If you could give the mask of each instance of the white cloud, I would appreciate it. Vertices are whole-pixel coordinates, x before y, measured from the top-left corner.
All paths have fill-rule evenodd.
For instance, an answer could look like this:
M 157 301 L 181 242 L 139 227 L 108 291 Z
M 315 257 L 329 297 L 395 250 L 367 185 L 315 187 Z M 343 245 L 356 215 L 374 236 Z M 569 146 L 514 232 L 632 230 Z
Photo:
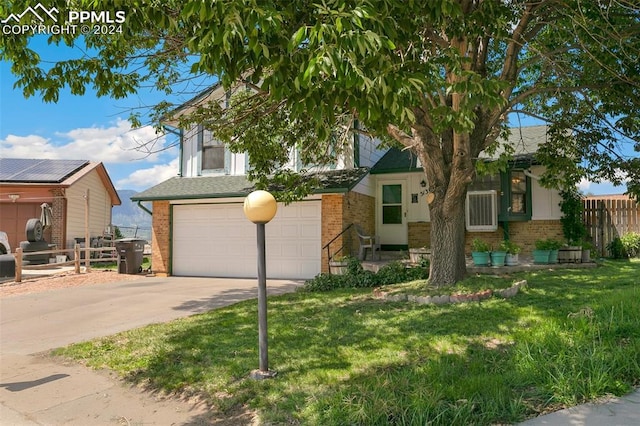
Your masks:
M 36 135 L 19 136 L 15 135 L 8 135 L 4 140 L 0 140 L 0 156 L 7 158 L 39 158 L 62 159 L 83 159 L 108 163 L 122 163 L 136 160 L 157 161 L 159 153 L 147 155 L 136 148 L 145 145 L 149 146 L 153 145 L 156 151 L 164 142 L 164 136 L 156 134 L 154 128 L 149 126 L 133 129 L 128 121 L 118 118 L 114 124 L 109 127 L 94 127 L 74 129 L 68 132 L 55 134 L 55 140 Z
M 582 178 L 578 184 L 578 189 L 581 191 L 585 193 L 588 192 L 589 189 L 592 184 L 593 183 L 585 178 Z
M 170 178 L 178 175 L 179 167 L 179 158 L 176 158 L 167 164 L 157 165 L 150 168 L 136 170 L 126 178 L 118 180 L 114 185 L 118 188 L 127 188 L 131 187 L 138 188 L 147 188 L 153 186 Z

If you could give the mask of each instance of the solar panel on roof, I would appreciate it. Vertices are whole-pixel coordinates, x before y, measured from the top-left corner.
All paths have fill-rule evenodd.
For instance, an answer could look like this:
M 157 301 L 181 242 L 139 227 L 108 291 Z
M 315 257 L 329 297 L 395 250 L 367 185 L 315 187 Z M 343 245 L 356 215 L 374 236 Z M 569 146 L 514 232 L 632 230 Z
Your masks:
M 87 160 L 61 160 L 39 159 L 18 159 L 2 158 L 0 161 L 0 181 L 6 182 L 27 183 L 59 183 L 63 181 L 71 175 L 89 163 Z

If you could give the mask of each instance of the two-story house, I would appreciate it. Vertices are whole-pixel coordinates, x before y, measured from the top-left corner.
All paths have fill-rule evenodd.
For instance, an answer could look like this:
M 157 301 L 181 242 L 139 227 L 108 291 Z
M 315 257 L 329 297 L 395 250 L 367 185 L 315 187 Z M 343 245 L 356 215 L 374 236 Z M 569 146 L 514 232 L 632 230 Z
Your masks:
M 345 252 L 357 253 L 357 240 L 352 230 L 340 235 L 350 224 L 357 224 L 367 232 L 379 236 L 384 250 L 429 246 L 428 184 L 420 165 L 408 151 L 379 149 L 379 141 L 357 135 L 333 167 L 318 171 L 322 185 L 303 200 L 286 205 L 279 203 L 277 215 L 266 227 L 267 247 L 267 273 L 270 278 L 310 278 L 328 269 L 328 257 L 345 245 Z M 201 125 L 176 130 L 180 135 L 180 169 L 177 176 L 135 195 L 132 200 L 152 203 L 153 220 L 152 243 L 153 248 L 152 267 L 157 274 L 191 276 L 256 277 L 256 259 L 255 226 L 245 218 L 242 208 L 245 196 L 254 189 L 245 174 L 249 167 L 247 154 L 231 152 Z M 524 140 L 517 144 L 516 156 L 508 171 L 497 176 L 478 179 L 471 188 L 467 203 L 468 241 L 481 232 L 486 239 L 498 242 L 507 236 L 529 248 L 543 234 L 559 238 L 561 234 L 558 192 L 542 188 L 536 179 L 541 169 L 531 154 L 546 137 L 545 127 L 522 128 Z M 201 103 L 224 100 L 227 95 L 221 86 L 214 86 L 174 111 L 172 117 L 178 117 Z M 293 152 L 287 167 L 296 168 L 301 165 Z M 166 125 L 178 127 L 178 119 L 168 119 Z
M 255 226 L 245 218 L 242 208 L 245 196 L 253 190 L 253 184 L 247 180 L 248 156 L 243 153 L 233 153 L 217 140 L 211 132 L 201 126 L 193 126 L 187 129 L 178 129 L 180 136 L 180 168 L 178 176 L 133 196 L 131 200 L 152 202 L 153 222 L 152 244 L 153 248 L 152 266 L 155 273 L 162 274 L 197 276 L 248 277 L 256 276 L 256 257 Z M 375 186 L 369 171 L 385 152 L 377 149 L 378 141 L 365 137 L 356 137 L 334 165 L 316 172 L 322 185 L 304 200 L 286 205 L 280 203 L 275 218 L 266 226 L 268 276 L 272 278 L 311 278 L 327 267 L 328 255 L 322 248 L 349 224 L 356 222 L 369 232 L 374 233 Z M 171 119 L 164 124 L 177 126 L 178 116 L 199 104 L 213 100 L 223 100 L 227 95 L 221 86 L 214 86 L 174 111 Z M 289 164 L 284 166 L 296 170 L 303 167 L 293 151 Z M 332 247 L 339 247 L 343 244 L 354 244 L 353 240 L 344 235 L 333 242 Z

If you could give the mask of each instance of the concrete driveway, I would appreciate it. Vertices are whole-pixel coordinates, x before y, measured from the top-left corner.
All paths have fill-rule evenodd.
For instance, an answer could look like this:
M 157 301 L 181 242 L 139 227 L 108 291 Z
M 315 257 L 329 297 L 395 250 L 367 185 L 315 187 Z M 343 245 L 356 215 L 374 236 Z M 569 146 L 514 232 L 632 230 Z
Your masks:
M 156 277 L 118 283 L 69 288 L 4 298 L 0 300 L 0 423 L 20 425 L 49 424 L 53 425 L 66 424 L 210 424 L 211 418 L 205 407 L 159 397 L 125 385 L 104 373 L 95 372 L 76 365 L 63 365 L 33 354 L 65 345 L 115 333 L 149 324 L 168 321 L 257 297 L 257 280 L 200 278 Z M 302 283 L 297 281 L 271 281 L 267 282 L 269 295 L 293 291 Z

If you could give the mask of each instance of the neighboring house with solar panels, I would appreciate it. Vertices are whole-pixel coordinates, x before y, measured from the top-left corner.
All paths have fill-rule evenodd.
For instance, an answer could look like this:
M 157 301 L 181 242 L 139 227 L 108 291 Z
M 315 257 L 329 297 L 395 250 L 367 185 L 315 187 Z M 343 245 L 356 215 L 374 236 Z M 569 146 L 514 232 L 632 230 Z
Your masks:
M 88 227 L 91 238 L 103 236 L 105 230 L 111 223 L 111 214 L 113 205 L 120 205 L 121 201 L 103 164 L 84 160 L 19 159 L 13 158 L 0 158 L 0 230 L 7 233 L 10 245 L 13 251 L 20 246 L 20 242 L 26 240 L 25 229 L 28 218 L 41 218 L 42 206 L 45 202 L 51 209 L 52 223 L 44 232 L 44 240 L 60 249 L 72 249 L 77 238 L 85 238 L 85 210 L 88 214 Z M 86 198 L 87 190 L 89 194 L 88 211 Z

